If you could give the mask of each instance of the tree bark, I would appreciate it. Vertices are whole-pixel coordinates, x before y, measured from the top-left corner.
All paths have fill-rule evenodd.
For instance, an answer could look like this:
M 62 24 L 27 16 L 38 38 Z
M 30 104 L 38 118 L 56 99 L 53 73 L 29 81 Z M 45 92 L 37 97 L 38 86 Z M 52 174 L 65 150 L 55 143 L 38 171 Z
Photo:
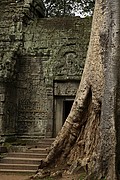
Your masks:
M 108 1 L 104 2 L 105 4 L 103 13 L 104 11 L 105 17 L 104 15 L 103 25 L 101 28 L 101 45 L 103 50 L 102 54 L 102 58 L 104 69 L 104 83 L 105 81 L 104 87 L 104 91 L 102 101 L 101 115 L 100 124 L 100 145 L 98 149 L 99 160 L 98 160 L 97 164 L 99 168 L 98 168 L 102 175 L 107 177 L 105 178 L 109 179 L 119 179 L 117 170 L 116 165 L 117 167 L 117 151 L 116 147 L 118 146 L 117 137 L 117 133 L 116 124 L 118 120 L 117 121 L 116 112 L 117 98 L 118 78 L 118 74 L 117 69 L 119 69 L 118 62 L 119 62 L 120 54 L 120 50 L 119 46 L 120 40 L 119 41 L 120 35 L 120 2 L 116 0 L 114 1 Z
M 67 164 L 72 165 L 77 159 L 81 165 L 87 167 L 89 175 L 93 175 L 95 179 L 100 179 L 105 178 L 108 180 L 112 180 L 119 179 L 118 175 L 117 164 L 118 151 L 120 146 L 119 139 L 116 135 L 118 135 L 119 131 L 116 127 L 118 121 L 116 117 L 116 109 L 117 103 L 116 98 L 119 94 L 115 92 L 119 85 L 117 82 L 118 74 L 119 74 L 117 70 L 119 66 L 118 67 L 119 53 L 119 39 L 120 33 L 119 35 L 120 27 L 119 29 L 120 19 L 120 4 L 119 0 L 96 0 L 91 33 L 89 46 L 85 65 L 84 70 L 77 94 L 70 112 L 62 128 L 51 147 L 50 151 L 45 161 L 40 168 L 44 166 L 48 167 L 52 164 L 53 165 Z

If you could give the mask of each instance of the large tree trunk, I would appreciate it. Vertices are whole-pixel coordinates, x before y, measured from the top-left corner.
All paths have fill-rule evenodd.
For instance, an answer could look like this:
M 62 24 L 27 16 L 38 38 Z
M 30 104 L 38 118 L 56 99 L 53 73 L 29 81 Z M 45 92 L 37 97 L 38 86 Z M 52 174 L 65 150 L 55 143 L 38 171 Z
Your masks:
M 116 161 L 119 153 L 117 153 L 120 145 L 119 138 L 116 138 L 116 134 L 120 134 L 116 127 L 118 121 L 115 115 L 116 104 L 116 88 L 118 88 L 117 77 L 117 71 L 119 56 L 119 38 L 120 6 L 119 0 L 96 0 L 95 9 L 93 19 L 90 41 L 85 65 L 83 74 L 77 94 L 70 113 L 65 122 L 62 128 L 51 147 L 50 151 L 45 161 L 41 166 L 49 167 L 54 161 L 54 165 L 62 163 L 73 164 L 77 159 L 81 164 L 81 166 L 85 166 L 88 170 L 89 174 L 93 174 L 95 179 L 105 178 L 108 180 L 113 180 L 118 179 Z

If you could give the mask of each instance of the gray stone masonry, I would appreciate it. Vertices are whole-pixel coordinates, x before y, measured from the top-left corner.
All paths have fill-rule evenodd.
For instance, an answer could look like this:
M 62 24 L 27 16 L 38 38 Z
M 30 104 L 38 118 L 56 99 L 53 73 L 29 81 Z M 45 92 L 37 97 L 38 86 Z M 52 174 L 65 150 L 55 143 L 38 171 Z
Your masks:
M 45 11 L 44 5 L 41 1 L 33 0 L 21 0 L 17 1 L 11 0 L 2 0 L 0 3 L 0 85 L 0 133 L 3 137 L 15 135 L 15 136 L 40 137 L 52 137 L 55 131 L 57 132 L 56 127 L 60 125 L 56 121 L 57 116 L 56 111 L 60 110 L 56 108 L 60 105 L 61 117 L 63 116 L 63 102 L 73 100 L 75 96 L 80 80 L 82 73 L 88 45 L 90 32 L 91 22 L 90 18 L 81 19 L 78 17 L 52 18 L 43 18 Z

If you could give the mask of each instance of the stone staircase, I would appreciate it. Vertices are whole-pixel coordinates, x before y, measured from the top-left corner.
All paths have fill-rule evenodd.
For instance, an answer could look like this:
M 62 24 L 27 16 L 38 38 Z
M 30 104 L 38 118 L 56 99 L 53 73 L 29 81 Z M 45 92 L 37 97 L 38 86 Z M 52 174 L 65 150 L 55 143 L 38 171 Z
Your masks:
M 36 172 L 41 160 L 41 159 L 45 159 L 48 153 L 50 145 L 51 145 L 54 140 L 54 138 L 47 138 L 43 139 L 39 142 L 33 145 L 27 147 L 19 147 L 19 149 L 23 149 L 16 152 L 8 152 L 5 157 L 0 159 L 0 172 L 5 173 L 34 173 Z

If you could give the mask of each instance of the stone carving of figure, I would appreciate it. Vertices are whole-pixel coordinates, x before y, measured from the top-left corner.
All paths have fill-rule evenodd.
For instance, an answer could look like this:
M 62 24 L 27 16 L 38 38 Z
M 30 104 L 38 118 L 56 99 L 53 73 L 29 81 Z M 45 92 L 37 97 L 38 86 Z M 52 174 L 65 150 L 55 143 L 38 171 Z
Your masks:
M 75 52 L 70 52 L 66 54 L 65 57 L 67 69 L 67 74 L 70 75 L 74 74 L 76 71 L 75 67 L 75 63 L 77 56 Z

